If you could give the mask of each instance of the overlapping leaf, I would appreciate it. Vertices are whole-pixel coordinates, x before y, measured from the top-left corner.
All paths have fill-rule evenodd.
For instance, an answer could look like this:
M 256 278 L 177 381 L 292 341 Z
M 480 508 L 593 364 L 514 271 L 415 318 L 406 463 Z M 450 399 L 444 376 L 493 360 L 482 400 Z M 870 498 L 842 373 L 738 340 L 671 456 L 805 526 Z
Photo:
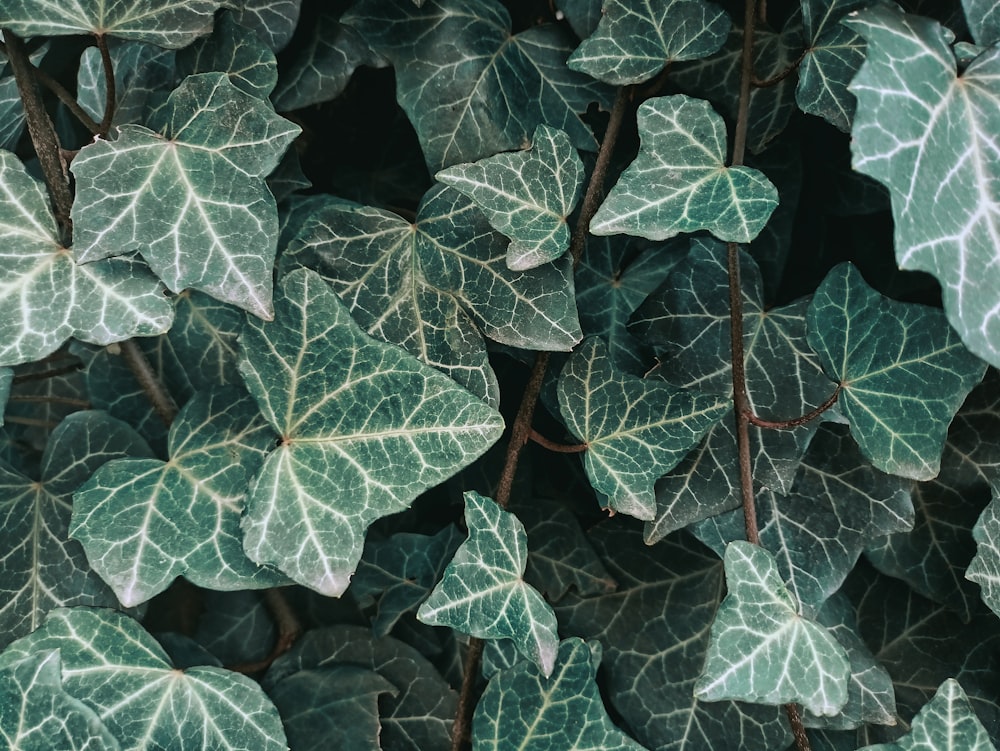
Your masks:
M 559 647 L 556 619 L 552 610 L 537 591 L 523 580 L 527 556 L 527 541 L 523 526 L 515 516 L 503 510 L 490 499 L 470 490 L 465 496 L 469 537 L 456 552 L 441 581 L 417 612 L 418 620 L 433 625 L 446 625 L 473 636 L 491 639 L 512 638 L 521 653 L 538 666 L 545 677 L 552 673 Z
M 0 149 L 14 151 L 24 131 L 25 115 L 15 77 L 9 63 L 5 62 L 0 68 Z M 38 65 L 49 49 L 49 44 L 44 44 L 39 48 L 31 53 L 29 58 L 33 65 Z
M 301 0 L 244 0 L 239 5 L 236 17 L 241 24 L 254 30 L 276 52 L 284 48 L 291 39 L 298 22 L 301 6 Z
M 573 749 L 577 751 L 639 751 L 643 748 L 612 723 L 605 710 L 595 679 L 601 656 L 600 642 L 589 644 L 577 637 L 560 642 L 554 673 L 544 677 L 532 663 L 521 662 L 493 676 L 476 707 L 473 723 L 473 751 L 551 751 L 555 749 Z
M 861 751 L 917 751 L 924 749 L 947 751 L 997 751 L 984 726 L 976 716 L 961 685 L 955 679 L 948 679 L 940 687 L 934 697 L 914 718 L 910 732 L 897 742 L 867 746 Z
M 579 200 L 583 177 L 583 166 L 566 134 L 562 131 L 540 124 L 535 130 L 530 151 L 498 154 L 471 164 L 456 165 L 436 173 L 435 178 L 470 197 L 484 213 L 493 228 L 511 238 L 507 253 L 507 267 L 517 271 L 527 270 L 556 259 L 569 248 L 570 234 L 567 219 Z
M 115 126 L 128 123 L 146 123 L 154 110 L 164 103 L 168 89 L 174 85 L 176 74 L 176 53 L 148 43 L 119 41 L 109 44 L 109 52 L 115 76 L 116 99 L 112 122 Z M 83 51 L 77 76 L 77 102 L 97 122 L 101 122 L 106 105 L 106 88 L 104 67 L 100 51 L 95 47 L 89 47 Z
M 285 583 L 284 576 L 248 561 L 242 549 L 239 525 L 249 481 L 275 437 L 260 417 L 251 399 L 231 386 L 201 392 L 184 407 L 170 429 L 168 462 L 152 459 L 123 459 L 108 463 L 74 494 L 72 536 L 83 544 L 92 565 L 127 606 L 141 604 L 166 588 L 180 574 L 199 585 L 217 589 L 261 588 Z
M 850 87 L 859 102 L 852 134 L 853 167 L 885 184 L 890 189 L 894 219 L 896 258 L 902 268 L 926 271 L 939 278 L 948 319 L 971 350 L 994 365 L 1000 365 L 1000 275 L 996 239 L 1000 232 L 1000 204 L 996 197 L 1000 171 L 994 135 L 1000 128 L 1000 48 L 990 48 L 968 65 L 960 76 L 950 44 L 952 33 L 929 19 L 901 13 L 895 5 L 883 4 L 862 11 L 844 23 L 868 40 L 867 60 Z
M 147 42 L 171 49 L 184 47 L 198 37 L 211 31 L 213 14 L 219 7 L 228 4 L 223 0 L 186 0 L 182 3 L 166 3 L 161 0 L 106 0 L 94 3 L 89 0 L 8 0 L 0 10 L 0 27 L 7 28 L 22 36 L 59 36 L 85 34 L 102 35 Z
M 4 550 L 3 604 L 0 609 L 0 647 L 40 627 L 45 615 L 53 608 L 73 605 L 118 606 L 118 600 L 88 563 L 80 544 L 69 539 L 71 493 L 105 462 L 128 456 L 151 456 L 150 450 L 130 426 L 99 412 L 76 412 L 62 421 L 52 434 L 46 446 L 39 479 L 30 478 L 12 468 L 0 465 L 0 507 L 4 521 L 0 534 L 0 549 Z
M 183 671 L 175 669 L 158 643 L 133 620 L 113 610 L 97 608 L 75 608 L 54 610 L 40 629 L 12 644 L 0 657 L 0 671 L 30 656 L 58 649 L 62 662 L 62 687 L 71 696 L 89 706 L 121 744 L 121 749 L 171 748 L 180 751 L 220 748 L 265 751 L 280 751 L 288 747 L 278 714 L 257 683 L 242 675 L 210 667 L 196 667 Z
M 639 83 L 655 76 L 667 65 L 675 61 L 698 59 L 715 53 L 725 42 L 730 26 L 729 16 L 718 6 L 704 0 L 670 0 L 663 2 L 652 0 L 609 0 L 604 5 L 597 29 L 577 49 L 568 60 L 568 66 L 614 86 Z
M 782 582 L 774 557 L 761 547 L 742 541 L 735 541 L 726 546 L 725 561 L 728 594 L 716 614 L 704 669 L 695 687 L 695 695 L 704 700 L 735 699 L 773 704 L 797 702 L 816 715 L 827 716 L 839 713 L 847 701 L 850 666 L 845 650 L 833 636 L 821 626 L 799 614 L 797 604 Z
M 58 229 L 42 185 L 28 174 L 15 155 L 0 150 L 0 241 L 0 266 L 5 271 L 0 284 L 0 365 L 15 364 L 40 359 L 54 351 L 72 336 L 88 342 L 106 344 L 136 336 L 146 336 L 161 333 L 170 327 L 173 315 L 171 304 L 163 295 L 163 287 L 142 263 L 127 256 L 83 265 L 78 265 L 60 241 Z
M 225 665 L 234 665 L 251 663 L 268 658 L 278 637 L 277 628 L 265 604 L 265 598 L 275 596 L 255 591 L 242 590 L 231 592 L 215 592 L 204 600 L 194 637 L 201 646 Z
M 850 423 L 854 437 L 864 455 L 883 471 L 915 479 L 932 479 L 938 472 L 948 425 L 972 388 L 984 377 L 985 364 L 967 351 L 938 309 L 893 301 L 869 288 L 853 265 L 844 263 L 829 272 L 814 296 L 808 312 L 809 340 L 829 376 L 842 384 L 838 408 Z
M 558 390 L 561 414 L 568 427 L 587 447 L 584 457 L 587 474 L 594 488 L 609 496 L 610 508 L 646 520 L 653 520 L 656 508 L 653 485 L 657 478 L 669 472 L 727 411 L 731 405 L 728 399 L 699 391 L 679 389 L 661 381 L 642 379 L 618 372 L 613 368 L 604 345 L 598 338 L 587 339 L 560 373 Z
M 578 116 L 595 100 L 610 109 L 612 89 L 566 67 L 566 61 L 576 44 L 572 34 L 558 25 L 537 25 L 512 36 L 509 12 L 496 0 L 430 0 L 417 9 L 411 0 L 361 0 L 342 17 L 344 23 L 353 26 L 376 52 L 391 60 L 396 72 L 397 98 L 417 132 L 430 171 L 524 146 L 539 123 L 565 131 L 576 148 L 593 150 L 597 146 L 589 129 Z
M 220 15 L 211 36 L 199 40 L 177 53 L 177 70 L 179 77 L 208 72 L 224 72 L 238 89 L 254 97 L 265 99 L 270 95 L 278 80 L 277 64 L 274 54 L 261 38 L 236 20 L 234 14 L 227 11 Z
M 591 221 L 590 231 L 598 236 L 623 232 L 660 241 L 683 232 L 708 230 L 721 240 L 746 243 L 756 237 L 766 223 L 778 201 L 777 189 L 758 171 L 744 166 L 725 167 L 726 131 L 724 122 L 707 102 L 682 95 L 649 99 L 639 107 L 637 118 L 642 145 L 636 159 L 624 172 Z
M 982 598 L 994 612 L 1000 615 L 1000 489 L 993 487 L 993 500 L 980 517 L 973 529 L 973 537 L 978 545 L 977 553 L 966 571 L 966 578 L 980 585 L 982 589 Z
M 224 73 L 206 73 L 186 78 L 151 124 L 158 132 L 136 125 L 121 126 L 114 141 L 99 140 L 81 150 L 72 165 L 77 191 L 72 211 L 77 259 L 84 262 L 138 250 L 172 291 L 193 287 L 268 319 L 271 315 L 272 270 L 278 231 L 275 202 L 262 180 L 274 167 L 300 128 L 274 114 L 267 104 L 237 89 Z M 233 123 L 231 128 L 219 128 L 220 121 Z
M 336 596 L 344 592 L 361 555 L 365 531 L 375 519 L 405 509 L 416 496 L 475 459 L 500 437 L 504 423 L 498 413 L 443 375 L 423 365 L 397 347 L 371 339 L 356 325 L 330 286 L 311 270 L 299 269 L 288 273 L 280 284 L 279 316 L 273 324 L 250 319 L 242 338 L 240 370 L 260 409 L 280 438 L 278 447 L 270 453 L 252 485 L 243 526 L 245 551 L 260 564 L 274 564 L 292 578 L 324 594 Z
M 571 266 L 568 258 L 524 272 L 512 272 L 505 263 L 505 239 L 491 230 L 483 216 L 467 197 L 441 185 L 425 194 L 413 224 L 394 214 L 374 208 L 333 204 L 321 209 L 308 220 L 283 257 L 284 264 L 298 263 L 321 272 L 350 307 L 354 317 L 369 334 L 399 345 L 428 364 L 445 372 L 471 391 L 495 405 L 499 401 L 498 384 L 488 362 L 483 335 L 509 345 L 528 349 L 569 350 L 581 337 L 574 299 Z

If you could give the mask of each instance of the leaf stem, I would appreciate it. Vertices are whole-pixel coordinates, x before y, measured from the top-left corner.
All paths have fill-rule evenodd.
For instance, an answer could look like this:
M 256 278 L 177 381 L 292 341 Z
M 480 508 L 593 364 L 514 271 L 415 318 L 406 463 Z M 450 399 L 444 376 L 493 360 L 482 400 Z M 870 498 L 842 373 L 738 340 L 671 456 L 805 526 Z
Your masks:
M 102 137 L 106 137 L 113 121 L 117 99 L 116 84 L 113 64 L 107 42 L 107 37 L 103 34 L 95 34 L 97 45 L 101 57 L 105 80 L 106 97 L 103 117 L 99 126 L 98 134 Z
M 796 745 L 797 751 L 810 751 L 811 747 L 806 730 L 803 724 L 799 710 L 798 705 L 794 703 L 787 703 L 784 707 L 791 726 Z
M 808 413 L 798 417 L 781 421 L 771 421 L 761 418 L 751 411 L 747 416 L 750 423 L 756 426 L 769 429 L 784 430 L 796 428 L 809 422 L 831 408 L 838 400 L 843 385 L 838 383 L 834 392 L 820 405 Z
M 14 394 L 9 396 L 9 402 L 16 402 L 39 403 L 58 404 L 73 407 L 83 410 L 91 409 L 91 404 L 89 401 L 70 397 L 65 397 L 53 395 L 33 394 Z
M 153 369 L 148 359 L 135 339 L 129 339 L 118 343 L 123 358 L 152 404 L 154 409 L 166 425 L 170 427 L 179 410 L 176 403 Z
M 758 79 L 755 73 L 752 79 L 752 86 L 755 88 L 768 88 L 777 85 L 798 70 L 809 49 L 803 49 L 798 58 L 786 68 L 774 76 L 768 79 Z
M 55 211 L 55 215 L 66 236 L 65 246 L 69 247 L 72 228 L 70 216 L 72 204 L 68 174 L 63 163 L 57 134 L 37 88 L 33 70 L 22 40 L 9 29 L 2 29 L 8 57 L 22 103 L 28 128 Z
M 50 369 L 48 370 L 18 375 L 12 379 L 12 385 L 15 385 L 32 381 L 40 381 L 76 372 L 80 370 L 80 362 L 75 362 L 74 364 Z
M 294 610 L 284 595 L 283 588 L 275 587 L 267 590 L 264 594 L 264 603 L 271 614 L 278 628 L 278 636 L 272 650 L 264 659 L 250 663 L 243 663 L 227 667 L 227 669 L 247 675 L 252 675 L 267 670 L 274 661 L 292 647 L 302 633 L 303 628 Z
M 584 443 L 568 445 L 564 444 L 558 444 L 543 436 L 533 429 L 530 431 L 530 439 L 536 443 L 551 451 L 561 453 L 582 453 L 588 449 L 588 444 Z
M 452 727 L 452 736 L 451 751 L 462 751 L 465 745 L 471 738 L 471 719 L 476 701 L 474 697 L 482 656 L 484 644 L 482 639 L 472 637 L 469 641 L 466 651 L 462 685 L 459 696 L 455 720 Z

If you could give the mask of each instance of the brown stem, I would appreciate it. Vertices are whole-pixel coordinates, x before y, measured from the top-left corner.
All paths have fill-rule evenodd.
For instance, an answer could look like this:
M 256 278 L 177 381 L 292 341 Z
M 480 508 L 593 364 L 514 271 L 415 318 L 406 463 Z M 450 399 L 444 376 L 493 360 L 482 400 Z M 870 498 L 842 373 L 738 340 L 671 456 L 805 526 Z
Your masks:
M 820 406 L 799 417 L 781 421 L 771 421 L 761 418 L 751 411 L 746 415 L 750 423 L 756 426 L 769 429 L 782 430 L 792 429 L 805 424 L 818 417 L 833 406 L 838 400 L 842 385 L 838 383 L 835 390 Z
M 584 443 L 569 445 L 556 443 L 543 436 L 533 429 L 530 431 L 530 439 L 536 443 L 553 452 L 566 453 L 582 453 L 588 449 L 588 444 Z
M 75 398 L 50 395 L 22 394 L 16 394 L 9 396 L 8 402 L 42 403 L 59 404 L 85 410 L 90 409 L 91 405 L 89 401 Z
M 13 378 L 12 383 L 14 385 L 34 381 L 44 380 L 80 371 L 79 370 L 80 364 L 78 361 L 72 365 L 64 366 L 43 371 L 18 375 Z
M 128 339 L 118 344 L 122 356 L 163 422 L 169 427 L 176 416 L 178 408 L 173 398 L 166 389 L 153 369 L 148 359 L 135 339 Z
M 273 662 L 292 647 L 302 633 L 303 628 L 295 612 L 285 597 L 282 588 L 270 588 L 264 594 L 264 603 L 270 612 L 278 629 L 278 636 L 270 653 L 263 659 L 255 662 L 239 664 L 227 667 L 228 669 L 248 675 L 260 673 L 268 669 Z
M 30 62 L 22 40 L 7 28 L 3 32 L 8 57 L 22 103 L 29 132 L 55 211 L 56 218 L 64 232 L 67 248 L 70 244 L 72 228 L 70 216 L 72 201 L 68 176 L 60 156 L 60 146 L 54 126 L 46 111 L 33 73 L 34 69 Z
M 5 414 L 3 419 L 7 423 L 18 424 L 33 427 L 38 427 L 50 430 L 55 429 L 60 423 L 36 418 L 23 417 L 15 415 Z
M 795 741 L 797 751 L 812 751 L 806 730 L 802 722 L 798 707 L 795 703 L 787 703 L 785 708 Z
M 465 745 L 471 738 L 470 722 L 476 702 L 474 697 L 477 679 L 483 651 L 483 640 L 474 637 L 469 640 L 463 672 L 463 679 L 458 701 L 455 720 L 452 727 L 452 734 L 451 751 L 462 751 Z
M 768 79 L 758 79 L 754 73 L 751 83 L 754 88 L 767 88 L 775 86 L 784 80 L 793 73 L 796 72 L 807 54 L 808 50 L 804 49 L 797 59 L 789 66 L 774 76 Z
M 102 62 L 105 80 L 106 96 L 104 113 L 99 128 L 99 136 L 106 137 L 110 129 L 114 115 L 117 99 L 115 75 L 106 36 L 102 34 L 96 34 L 96 39 Z

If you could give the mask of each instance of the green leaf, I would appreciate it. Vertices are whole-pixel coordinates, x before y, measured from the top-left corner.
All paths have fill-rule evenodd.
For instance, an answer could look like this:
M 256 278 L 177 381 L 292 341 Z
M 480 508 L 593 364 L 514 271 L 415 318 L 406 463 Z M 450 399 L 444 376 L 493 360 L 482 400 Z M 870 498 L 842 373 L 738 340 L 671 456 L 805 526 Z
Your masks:
M 93 607 L 53 610 L 40 629 L 14 643 L 0 657 L 0 671 L 29 656 L 58 649 L 62 660 L 62 686 L 67 693 L 89 706 L 126 749 L 169 748 L 184 751 L 188 749 L 253 749 L 261 751 L 280 751 L 288 747 L 278 714 L 259 686 L 247 677 L 214 667 L 195 667 L 181 672 L 172 666 L 160 645 L 133 620 L 115 611 Z
M 0 149 L 4 150 L 15 151 L 23 133 L 25 122 L 25 115 L 16 80 L 10 66 L 9 62 L 5 62 L 0 68 Z M 33 52 L 29 53 L 29 60 L 32 64 L 37 66 L 51 47 L 46 43 Z
M 865 59 L 866 42 L 858 32 L 836 23 L 850 12 L 867 4 L 869 0 L 843 0 L 831 3 L 815 0 L 809 3 L 803 3 L 806 38 L 810 41 L 798 71 L 798 84 L 795 91 L 796 103 L 803 112 L 821 117 L 845 132 L 850 132 L 856 104 L 854 95 L 849 92 L 848 85 L 860 68 Z M 812 16 L 812 10 L 817 11 L 818 19 Z
M 898 742 L 868 746 L 862 751 L 918 751 L 922 749 L 932 749 L 936 751 L 996 751 L 984 726 L 976 716 L 961 685 L 955 679 L 949 679 L 942 684 L 933 698 L 914 719 L 910 733 Z
M 1000 40 L 1000 9 L 994 0 L 962 0 L 962 5 L 968 25 L 976 44 L 982 47 L 988 47 Z
M 148 43 L 109 40 L 109 51 L 115 76 L 116 101 L 112 124 L 116 126 L 128 123 L 146 123 L 154 110 L 162 104 L 166 96 L 164 89 L 172 88 L 176 78 L 176 53 Z M 106 104 L 106 88 L 104 67 L 100 51 L 95 47 L 88 47 L 83 52 L 77 77 L 77 99 L 80 106 L 98 123 L 102 120 Z
M 469 537 L 456 552 L 441 581 L 417 612 L 418 620 L 431 625 L 445 625 L 478 638 L 494 639 L 513 638 L 519 651 L 537 665 L 547 678 L 552 673 L 559 647 L 556 619 L 552 609 L 535 589 L 523 581 L 527 555 L 527 541 L 523 526 L 515 516 L 504 511 L 490 499 L 472 491 L 465 493 L 466 515 Z
M 275 660 L 262 681 L 266 691 L 275 693 L 302 671 L 338 669 L 345 666 L 358 666 L 377 673 L 389 682 L 395 690 L 393 694 L 381 696 L 381 748 L 405 751 L 426 751 L 448 748 L 450 744 L 451 727 L 457 708 L 457 696 L 430 662 L 418 650 L 390 637 L 374 638 L 367 627 L 338 625 L 330 627 L 313 629 L 300 638 L 289 652 Z
M 254 30 L 276 52 L 282 50 L 291 39 L 299 20 L 301 0 L 243 0 L 236 11 L 236 18 L 239 23 Z
M 54 650 L 40 651 L 0 670 L 0 741 L 6 748 L 21 751 L 44 751 L 57 748 L 67 751 L 117 751 L 121 746 L 92 709 L 66 692 L 61 685 L 61 665 L 59 651 Z
M 430 0 L 417 9 L 410 0 L 360 0 L 343 16 L 342 22 L 355 27 L 374 50 L 390 60 L 395 68 L 398 100 L 418 134 L 428 166 L 432 172 L 454 164 L 472 162 L 484 156 L 522 147 L 540 123 L 565 131 L 576 148 L 595 151 L 597 145 L 590 130 L 579 117 L 594 100 L 610 110 L 612 89 L 566 67 L 565 63 L 576 43 L 571 33 L 558 25 L 536 25 L 512 36 L 510 15 L 497 0 Z
M 118 600 L 88 563 L 80 544 L 69 539 L 71 493 L 105 462 L 127 456 L 151 456 L 149 449 L 138 435 L 127 425 L 99 412 L 88 411 L 75 413 L 64 419 L 53 432 L 46 446 L 39 480 L 31 478 L 0 464 L 0 506 L 4 520 L 0 533 L 0 547 L 5 553 L 0 616 L 0 647 L 40 627 L 46 613 L 56 607 L 78 605 L 118 607 Z
M 72 537 L 82 543 L 92 564 L 126 607 L 142 603 L 166 589 L 177 576 L 183 575 L 195 584 L 216 589 L 262 588 L 285 583 L 283 576 L 249 562 L 243 552 L 239 527 L 248 481 L 275 439 L 247 396 L 232 387 L 220 387 L 197 394 L 179 413 L 169 432 L 169 462 L 152 459 L 122 459 L 106 464 L 74 494 Z
M 482 454 L 501 434 L 504 422 L 497 412 L 441 374 L 392 345 L 372 340 L 354 322 L 331 288 L 317 274 L 300 268 L 287 274 L 279 286 L 274 324 L 249 318 L 242 339 L 240 371 L 268 422 L 280 437 L 278 447 L 268 455 L 251 488 L 243 525 L 245 551 L 257 563 L 274 565 L 299 582 L 331 597 L 344 592 L 362 552 L 365 529 L 376 519 L 404 509 L 425 489 L 442 481 Z
M 268 658 L 278 638 L 278 631 L 264 602 L 266 595 L 256 591 L 243 590 L 232 592 L 213 592 L 211 596 L 205 598 L 194 636 L 198 643 L 225 665 L 257 662 Z
M 580 39 L 585 39 L 595 31 L 599 24 L 602 14 L 603 0 L 555 0 L 555 6 L 570 25 L 573 30 Z
M 493 676 L 476 707 L 473 723 L 473 751 L 553 751 L 557 749 L 573 749 L 577 751 L 639 751 L 644 748 L 614 726 L 606 712 L 595 680 L 601 654 L 600 642 L 589 645 L 577 637 L 560 642 L 554 673 L 545 676 L 531 663 L 521 662 Z
M 777 190 L 759 171 L 743 166 L 725 167 L 726 137 L 725 123 L 707 102 L 681 95 L 649 99 L 641 105 L 637 116 L 642 145 L 636 159 L 622 175 L 591 221 L 590 231 L 598 236 L 623 232 L 661 241 L 683 232 L 707 230 L 723 241 L 748 242 L 759 234 L 778 202 Z
M 471 164 L 457 165 L 436 173 L 435 178 L 471 198 L 484 213 L 493 228 L 511 238 L 506 260 L 508 268 L 519 272 L 555 260 L 569 248 L 570 234 L 567 219 L 579 200 L 583 178 L 583 166 L 567 135 L 562 131 L 540 124 L 534 132 L 530 151 L 499 154 Z
M 986 365 L 964 348 L 939 309 L 889 300 L 868 286 L 853 265 L 844 262 L 830 271 L 814 296 L 808 312 L 809 341 L 830 377 L 841 384 L 838 408 L 851 425 L 851 431 L 863 454 L 880 470 L 915 479 L 930 479 L 937 475 L 948 425 L 972 388 L 983 378 Z
M 966 571 L 966 578 L 982 587 L 982 600 L 996 613 L 1000 616 L 1000 488 L 993 486 L 993 500 L 980 517 L 973 529 L 973 537 L 978 545 L 978 551 Z
M 305 225 L 283 257 L 283 264 L 301 264 L 317 270 L 332 284 L 359 323 L 371 335 L 399 345 L 427 364 L 442 370 L 475 394 L 497 405 L 499 396 L 496 378 L 487 360 L 484 335 L 508 345 L 531 349 L 567 351 L 581 339 L 573 293 L 571 264 L 568 258 L 524 272 L 513 272 L 505 264 L 505 239 L 490 229 L 481 212 L 464 195 L 441 185 L 425 194 L 413 224 L 394 214 L 370 207 L 331 205 L 318 211 Z
M 158 117 L 161 133 L 136 125 L 121 125 L 115 141 L 98 140 L 82 149 L 72 165 L 77 191 L 72 212 L 77 260 L 84 263 L 137 249 L 172 291 L 193 287 L 265 318 L 271 317 L 272 267 L 276 248 L 277 216 L 274 200 L 262 179 L 276 166 L 285 148 L 299 132 L 298 127 L 274 114 L 266 103 L 237 89 L 223 73 L 207 73 L 189 77 L 172 95 Z M 216 123 L 222 118 L 235 124 L 223 130 Z
M 14 376 L 14 372 L 12 368 L 6 367 L 0 367 L 0 426 L 3 426 L 3 418 L 10 392 Z
M 211 36 L 200 39 L 177 53 L 177 72 L 180 78 L 200 73 L 217 72 L 225 73 L 236 88 L 256 98 L 267 99 L 277 83 L 278 75 L 275 55 L 260 37 L 238 22 L 232 12 L 226 11 L 219 16 Z
M 68 250 L 63 247 L 44 187 L 28 174 L 15 155 L 0 150 L 0 184 L 6 186 L 0 198 L 0 266 L 5 271 L 0 287 L 0 365 L 11 365 L 40 359 L 56 350 L 71 336 L 102 345 L 136 336 L 157 334 L 169 329 L 173 316 L 172 305 L 164 298 L 162 286 L 143 264 L 131 258 L 121 258 L 82 265 L 75 263 Z
M 990 48 L 958 74 L 949 31 L 929 19 L 904 14 L 888 3 L 864 10 L 845 22 L 868 41 L 866 61 L 850 88 L 859 101 L 852 133 L 853 168 L 884 183 L 890 189 L 894 221 L 896 258 L 901 268 L 926 271 L 940 280 L 947 317 L 969 349 L 992 364 L 1000 366 L 1000 269 L 995 262 L 997 237 L 1000 233 L 1000 208 L 993 185 L 1000 179 L 993 135 L 1000 129 L 1000 91 L 997 87 L 1000 48 Z
M 716 614 L 704 670 L 695 687 L 695 697 L 707 700 L 736 699 L 773 704 L 797 702 L 814 714 L 825 716 L 838 714 L 846 703 L 850 668 L 845 650 L 827 630 L 799 614 L 797 604 L 782 582 L 773 556 L 761 547 L 737 540 L 727 546 L 725 556 L 726 578 L 729 592 Z
M 616 372 L 611 365 L 605 346 L 598 338 L 587 339 L 560 373 L 558 390 L 561 414 L 568 427 L 587 447 L 584 457 L 587 474 L 594 488 L 610 497 L 610 505 L 614 510 L 651 521 L 656 514 L 653 485 L 657 478 L 670 471 L 728 410 L 729 400 L 701 392 L 674 388 L 668 384 Z
M 48 0 L 8 0 L 0 11 L 0 26 L 24 37 L 88 34 L 103 35 L 147 42 L 163 47 L 175 49 L 188 45 L 195 39 L 211 31 L 213 13 L 221 6 L 227 5 L 225 0 L 186 0 L 182 3 L 166 2 L 159 0 L 106 0 L 96 3 L 85 0 L 70 0 L 55 2 Z
M 671 62 L 696 59 L 715 53 L 725 42 L 730 26 L 729 16 L 718 5 L 702 0 L 670 0 L 663 2 L 648 0 L 608 0 L 604 5 L 597 30 L 586 39 L 569 58 L 567 66 L 610 84 L 621 85 L 640 83 L 657 75 Z

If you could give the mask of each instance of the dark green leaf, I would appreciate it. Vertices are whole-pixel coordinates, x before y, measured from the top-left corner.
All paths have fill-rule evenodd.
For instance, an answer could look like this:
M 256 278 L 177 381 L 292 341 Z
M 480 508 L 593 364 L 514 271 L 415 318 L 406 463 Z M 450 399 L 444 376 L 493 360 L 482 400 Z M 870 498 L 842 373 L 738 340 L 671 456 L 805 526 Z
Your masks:
M 148 43 L 113 40 L 109 44 L 109 52 L 115 76 L 116 100 L 112 124 L 147 123 L 153 111 L 162 104 L 166 96 L 165 90 L 173 87 L 177 74 L 175 61 L 176 53 Z M 89 46 L 82 54 L 77 79 L 77 102 L 97 123 L 104 117 L 107 96 L 104 69 L 99 49 Z
M 236 18 L 241 24 L 254 30 L 276 52 L 284 48 L 290 40 L 299 20 L 301 0 L 244 0 L 237 5 Z
M 232 12 L 223 12 L 218 18 L 211 36 L 199 40 L 177 53 L 177 73 L 182 78 L 199 73 L 218 72 L 225 73 L 236 88 L 254 97 L 266 99 L 274 88 L 279 78 L 274 54 L 262 39 L 236 20 Z
M 235 665 L 243 663 L 252 663 L 267 658 L 275 644 L 277 636 L 277 630 L 260 593 L 253 591 L 237 591 L 233 592 L 215 592 L 209 597 L 204 597 L 204 604 L 194 636 L 201 645 L 225 665 Z
M 973 537 L 978 545 L 978 552 L 966 571 L 966 578 L 980 585 L 982 589 L 982 599 L 996 613 L 1000 616 L 1000 489 L 995 485 L 993 489 L 993 500 L 980 517 L 973 529 Z

